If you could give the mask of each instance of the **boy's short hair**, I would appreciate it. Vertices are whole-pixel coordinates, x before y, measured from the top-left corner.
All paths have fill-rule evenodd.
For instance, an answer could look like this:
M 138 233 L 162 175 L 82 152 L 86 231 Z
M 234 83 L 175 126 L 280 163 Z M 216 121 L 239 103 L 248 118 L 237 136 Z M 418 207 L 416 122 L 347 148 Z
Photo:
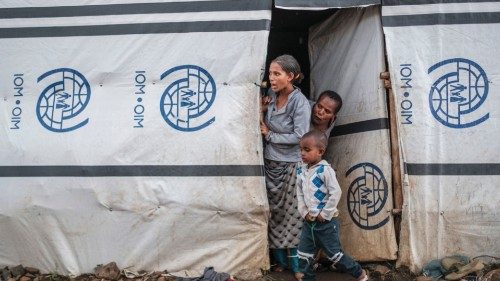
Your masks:
M 328 144 L 328 139 L 326 135 L 322 132 L 318 130 L 313 130 L 308 132 L 302 136 L 302 140 L 308 138 L 313 138 L 315 141 L 318 148 L 325 150 Z

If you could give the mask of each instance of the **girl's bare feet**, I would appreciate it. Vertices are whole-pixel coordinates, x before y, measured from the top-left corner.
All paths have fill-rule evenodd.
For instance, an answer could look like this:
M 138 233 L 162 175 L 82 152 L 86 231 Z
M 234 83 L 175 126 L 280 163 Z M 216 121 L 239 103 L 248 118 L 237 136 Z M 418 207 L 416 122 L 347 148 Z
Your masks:
M 276 272 L 283 272 L 284 270 L 284 268 L 280 266 L 275 266 L 273 270 Z
M 304 275 L 304 274 L 300 272 L 296 272 L 295 274 L 295 278 L 297 281 L 301 281 Z

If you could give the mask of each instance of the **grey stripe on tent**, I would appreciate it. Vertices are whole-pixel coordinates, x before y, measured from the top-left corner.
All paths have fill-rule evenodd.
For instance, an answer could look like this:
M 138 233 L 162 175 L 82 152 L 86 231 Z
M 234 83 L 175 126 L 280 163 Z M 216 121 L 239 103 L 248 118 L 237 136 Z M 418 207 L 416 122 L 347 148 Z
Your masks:
M 382 22 L 384 27 L 412 26 L 431 25 L 473 24 L 477 24 L 500 23 L 500 12 L 483 12 L 479 13 L 453 13 L 431 14 L 396 15 L 394 16 L 382 16 Z
M 35 18 L 58 17 L 92 16 L 113 15 L 138 14 L 167 13 L 183 13 L 200 12 L 235 11 L 271 10 L 272 6 L 271 1 L 240 0 L 233 0 L 229 1 L 200 1 L 178 2 L 152 3 L 113 4 L 105 5 L 66 6 L 46 7 L 7 8 L 0 9 L 0 18 L 6 19 L 9 18 Z
M 330 134 L 330 137 L 334 137 L 351 134 L 364 132 L 378 130 L 389 129 L 389 123 L 388 118 L 377 118 L 379 119 L 374 119 L 336 126 L 334 128 Z
M 436 4 L 444 4 L 461 3 L 482 2 L 497 2 L 499 1 L 485 0 L 382 0 L 382 2 L 383 6 L 387 6 L 406 5 L 417 5 Z
M 239 31 L 257 31 L 270 29 L 270 20 L 260 19 L 262 20 L 240 20 L 218 21 L 177 22 L 155 23 L 125 24 L 105 25 L 79 26 L 64 26 L 42 27 L 3 28 L 0 28 L 0 38 L 25 38 L 48 37 L 92 36 L 117 35 L 140 34 L 178 33 L 201 32 L 216 32 Z
M 289 7 L 320 8 L 335 8 L 350 7 L 372 5 L 377 5 L 381 4 L 381 0 L 275 0 L 275 6 L 285 7 Z
M 0 166 L 0 177 L 223 177 L 227 176 L 240 177 L 264 176 L 263 170 L 263 166 L 259 165 L 108 165 L 104 166 Z
M 440 164 L 420 163 L 405 163 L 405 170 L 408 175 L 422 176 L 431 175 L 467 175 L 471 176 L 488 175 L 500 175 L 500 163 L 470 163 L 458 164 L 444 163 Z

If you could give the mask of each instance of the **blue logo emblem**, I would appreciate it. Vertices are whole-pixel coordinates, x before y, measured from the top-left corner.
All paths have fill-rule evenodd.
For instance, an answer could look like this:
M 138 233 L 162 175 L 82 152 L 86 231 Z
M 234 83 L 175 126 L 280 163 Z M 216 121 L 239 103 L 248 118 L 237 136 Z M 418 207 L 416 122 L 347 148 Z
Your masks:
M 379 213 L 383 210 L 388 197 L 388 184 L 381 170 L 375 165 L 371 163 L 359 163 L 349 169 L 346 173 L 347 178 L 352 172 L 352 177 L 355 177 L 348 188 L 347 201 L 348 211 L 353 222 L 362 229 L 373 230 L 381 227 L 389 221 L 389 217 L 386 212 Z
M 73 118 L 80 114 L 88 104 L 90 99 L 91 91 L 89 83 L 83 75 L 75 70 L 67 68 L 59 68 L 47 72 L 40 76 L 37 81 L 39 83 L 42 81 L 48 85 L 43 91 L 38 99 L 36 112 L 39 122 L 47 129 L 54 132 L 66 132 L 74 130 L 83 126 L 88 123 L 88 118 L 80 122 L 74 120 Z
M 207 121 L 200 121 L 202 115 L 207 112 L 214 102 L 216 94 L 216 85 L 214 80 L 210 74 L 204 69 L 198 66 L 192 65 L 181 65 L 168 70 L 161 75 L 161 80 L 166 79 L 168 86 L 161 97 L 160 104 L 161 113 L 165 121 L 174 128 L 181 131 L 196 131 L 204 128 L 216 121 L 214 116 Z
M 432 66 L 428 70 L 428 74 L 434 73 L 438 77 L 430 89 L 429 98 L 429 103 L 432 114 L 439 122 L 446 126 L 453 128 L 466 128 L 475 126 L 485 121 L 489 118 L 489 113 L 483 115 L 475 112 L 486 100 L 488 93 L 488 80 L 485 71 L 476 63 L 470 60 L 462 58 L 455 58 L 442 61 Z

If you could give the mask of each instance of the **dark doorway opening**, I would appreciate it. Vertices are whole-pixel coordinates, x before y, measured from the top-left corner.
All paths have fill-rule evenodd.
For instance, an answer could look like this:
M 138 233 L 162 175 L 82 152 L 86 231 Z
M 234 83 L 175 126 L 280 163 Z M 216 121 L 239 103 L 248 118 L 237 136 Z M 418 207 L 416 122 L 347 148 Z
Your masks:
M 304 80 L 298 86 L 308 98 L 310 95 L 310 67 L 308 49 L 308 44 L 309 28 L 314 25 L 323 21 L 335 13 L 338 9 L 330 9 L 318 11 L 289 10 L 273 8 L 272 13 L 270 35 L 269 33 L 268 49 L 266 61 L 266 69 L 264 77 L 264 81 L 268 81 L 268 70 L 271 60 L 282 54 L 288 54 L 294 56 L 298 61 L 305 76 Z

